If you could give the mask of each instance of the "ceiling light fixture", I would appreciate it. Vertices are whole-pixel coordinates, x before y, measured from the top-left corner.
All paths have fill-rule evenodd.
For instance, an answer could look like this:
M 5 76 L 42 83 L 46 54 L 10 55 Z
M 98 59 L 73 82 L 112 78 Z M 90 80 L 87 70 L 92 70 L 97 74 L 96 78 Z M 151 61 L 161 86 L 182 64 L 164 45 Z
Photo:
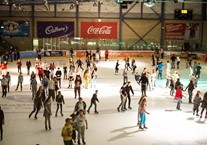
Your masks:
M 44 6 L 47 11 L 51 10 L 50 9 L 49 5 L 47 0 L 44 0 Z
M 3 4 L 8 5 L 9 4 L 8 0 L 4 0 L 3 3 Z
M 156 5 L 156 0 L 144 0 L 144 5 L 147 7 L 152 7 Z

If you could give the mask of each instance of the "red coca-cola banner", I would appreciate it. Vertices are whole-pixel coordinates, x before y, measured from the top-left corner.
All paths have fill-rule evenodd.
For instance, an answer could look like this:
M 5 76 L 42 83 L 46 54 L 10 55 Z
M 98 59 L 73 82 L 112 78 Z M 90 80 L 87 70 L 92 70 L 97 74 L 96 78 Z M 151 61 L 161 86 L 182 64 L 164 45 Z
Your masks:
M 81 37 L 84 38 L 100 38 L 113 39 L 117 39 L 117 23 L 115 22 L 81 22 Z

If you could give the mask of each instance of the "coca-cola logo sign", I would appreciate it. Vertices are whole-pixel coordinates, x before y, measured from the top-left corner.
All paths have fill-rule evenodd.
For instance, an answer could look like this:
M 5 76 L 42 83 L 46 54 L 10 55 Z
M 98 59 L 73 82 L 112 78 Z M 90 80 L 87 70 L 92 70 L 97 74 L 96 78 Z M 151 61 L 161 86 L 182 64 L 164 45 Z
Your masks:
M 68 28 L 67 26 L 61 26 L 63 27 L 55 26 L 56 27 L 52 26 L 48 26 L 47 28 L 46 26 L 45 32 L 46 34 L 50 34 L 60 32 L 60 31 L 67 32 Z
M 111 28 L 113 27 L 109 26 L 103 26 L 99 28 L 97 27 L 92 26 L 88 28 L 87 33 L 90 34 L 104 34 L 108 35 L 111 34 Z
M 115 22 L 82 22 L 81 25 L 81 37 L 84 38 L 104 38 L 113 39 L 117 39 L 117 23 Z

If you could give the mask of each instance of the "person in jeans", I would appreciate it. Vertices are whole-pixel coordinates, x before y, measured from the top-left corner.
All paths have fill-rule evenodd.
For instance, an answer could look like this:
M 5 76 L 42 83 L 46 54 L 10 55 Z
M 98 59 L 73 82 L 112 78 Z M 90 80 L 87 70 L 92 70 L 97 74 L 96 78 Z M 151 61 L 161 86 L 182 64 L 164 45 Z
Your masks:
M 4 76 L 6 75 L 1 76 L 4 78 L 1 79 L 2 93 L 2 97 L 6 97 L 7 93 L 7 91 L 8 79 Z
M 117 111 L 120 112 L 120 107 L 121 109 L 122 113 L 123 112 L 127 109 L 125 108 L 124 107 L 127 97 L 127 95 L 126 88 L 128 84 L 126 83 L 124 83 L 119 92 L 120 92 L 120 96 L 121 102 L 117 108 Z
M 124 108 L 126 108 L 127 101 L 128 99 L 128 109 L 132 109 L 131 106 L 131 96 L 130 92 L 132 92 L 133 97 L 134 96 L 134 92 L 132 86 L 131 87 L 131 82 L 130 81 L 128 82 L 126 87 L 127 99 L 124 105 Z
M 55 77 L 51 77 L 51 79 L 48 84 L 49 94 L 50 95 L 47 97 L 52 97 L 53 101 L 55 100 L 55 82 L 56 78 Z
M 65 104 L 64 98 L 60 91 L 58 91 L 58 93 L 56 97 L 57 107 L 56 111 L 56 115 L 55 115 L 57 118 L 57 114 L 60 107 L 60 109 L 61 116 L 63 116 L 62 109 L 62 104 Z
M 146 127 L 146 112 L 148 114 L 150 113 L 146 111 L 147 102 L 146 98 L 143 98 L 142 102 L 140 104 L 140 109 L 139 107 L 140 111 L 139 109 L 140 113 L 140 120 L 141 118 L 140 122 L 139 129 L 143 129 L 141 130 L 145 129 L 149 129 Z
M 1 136 L 1 140 L 3 140 L 3 125 L 5 124 L 4 119 L 4 112 L 1 108 L 1 105 L 0 108 L 0 130 Z
M 175 98 L 177 101 L 177 105 L 176 109 L 179 110 L 181 110 L 182 94 L 181 86 L 178 86 L 176 90 Z
M 40 86 L 38 90 L 34 99 L 34 107 L 33 111 L 29 114 L 29 118 L 31 118 L 32 115 L 36 110 L 35 117 L 33 118 L 37 119 L 37 115 L 41 108 L 42 106 L 43 108 L 43 104 L 45 101 L 45 97 L 46 99 L 45 94 L 45 93 L 43 89 L 42 90 L 42 86 Z
M 78 145 L 80 145 L 80 139 L 82 139 L 82 143 L 85 144 L 86 144 L 85 139 L 85 129 L 88 129 L 88 123 L 86 118 L 84 114 L 84 112 L 85 111 L 81 110 L 80 109 L 79 114 L 76 119 L 77 120 L 78 134 Z
M 51 111 L 51 106 L 52 100 L 51 102 L 51 97 L 48 97 L 46 101 L 44 103 L 44 111 L 43 115 L 45 118 L 45 130 L 47 130 L 48 129 L 47 126 L 48 125 L 50 131 L 51 129 L 51 122 L 50 118 L 52 114 Z
M 72 137 L 73 131 L 72 122 L 71 124 L 71 119 L 70 118 L 66 118 L 65 123 L 65 124 L 62 129 L 61 134 L 61 135 L 63 138 L 64 145 L 73 145 Z
M 15 91 L 17 91 L 20 84 L 21 92 L 22 90 L 23 77 L 22 72 L 20 72 L 18 78 L 18 83 L 16 88 Z
M 9 93 L 10 91 L 10 87 L 11 77 L 8 71 L 5 77 L 7 78 L 8 82 L 7 87 Z
M 201 111 L 200 118 L 202 118 L 202 113 L 203 115 L 204 110 L 206 110 L 205 118 L 207 118 L 207 93 L 206 91 L 203 97 L 203 100 L 201 102 L 201 106 L 202 110 Z
M 74 89 L 75 97 L 74 97 L 76 100 L 77 94 L 77 92 L 80 99 L 81 96 L 80 92 L 81 94 L 81 87 L 82 81 L 80 76 L 78 75 L 76 75 L 76 78 L 74 83 L 75 83 Z
M 186 86 L 185 92 L 188 88 L 189 99 L 189 103 L 192 103 L 192 99 L 193 91 L 195 87 L 195 86 L 192 80 L 191 80 L 187 87 Z
M 141 82 L 141 88 L 142 96 L 148 96 L 146 95 L 146 91 L 148 84 L 148 78 L 146 77 L 146 73 L 143 73 L 141 76 L 141 77 L 138 83 L 139 85 Z
M 76 104 L 74 110 L 74 112 L 73 113 L 77 115 L 79 115 L 79 111 L 82 110 L 83 110 L 85 115 L 86 111 L 86 106 L 87 108 L 85 101 L 84 102 L 82 98 L 79 98 L 79 100 Z
M 97 102 L 99 102 L 98 97 L 97 99 L 98 90 L 96 90 L 91 99 L 91 103 L 87 111 L 89 113 L 90 113 L 90 109 L 92 106 L 93 104 L 95 107 L 95 111 L 93 111 L 97 114 L 98 114 L 97 107 L 96 101 Z
M 62 73 L 59 67 L 58 66 L 58 70 L 57 70 L 55 75 L 56 75 L 57 80 L 59 84 L 59 88 L 61 88 L 61 79 Z
M 32 101 L 36 95 L 37 89 L 37 84 L 36 77 L 32 79 L 30 85 L 30 89 L 32 92 Z
M 128 75 L 126 67 L 123 71 L 123 83 L 127 83 L 128 81 Z
M 194 98 L 193 103 L 193 115 L 194 115 L 196 111 L 196 116 L 199 116 L 198 111 L 199 113 L 199 108 L 202 97 L 201 99 L 201 92 L 199 91 L 198 90 Z
M 48 95 L 48 86 L 49 82 L 47 77 L 45 76 L 47 75 L 44 75 L 42 81 L 41 82 L 44 92 L 45 90 L 46 95 Z
M 26 62 L 27 71 L 27 75 L 31 74 L 30 73 L 31 61 L 28 59 Z

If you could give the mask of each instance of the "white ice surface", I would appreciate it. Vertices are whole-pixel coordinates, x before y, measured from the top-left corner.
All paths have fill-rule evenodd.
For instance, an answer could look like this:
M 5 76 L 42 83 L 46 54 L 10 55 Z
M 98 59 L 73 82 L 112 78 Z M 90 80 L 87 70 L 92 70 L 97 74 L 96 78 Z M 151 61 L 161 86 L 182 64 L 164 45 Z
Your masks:
M 129 70 L 129 79 L 132 83 L 135 94 L 132 98 L 132 110 L 128 110 L 123 113 L 117 112 L 116 108 L 120 102 L 119 92 L 122 82 L 122 73 L 124 66 L 124 62 L 120 61 L 121 65 L 120 68 L 119 75 L 114 75 L 114 70 L 116 59 L 111 59 L 107 62 L 101 60 L 98 64 L 98 71 L 97 88 L 81 89 L 81 94 L 89 107 L 90 99 L 95 89 L 99 89 L 98 97 L 100 101 L 98 104 L 99 115 L 93 114 L 93 106 L 91 109 L 91 113 L 86 115 L 89 124 L 89 128 L 86 132 L 86 141 L 87 145 L 207 145 L 207 124 L 205 120 L 193 116 L 192 111 L 192 104 L 188 104 L 188 98 L 184 99 L 181 107 L 183 111 L 175 111 L 176 102 L 169 94 L 169 89 L 165 87 L 165 79 L 157 81 L 157 86 L 155 90 L 147 92 L 148 98 L 148 106 L 147 110 L 151 113 L 147 117 L 147 125 L 149 129 L 144 131 L 140 131 L 137 126 L 137 103 L 141 95 L 140 86 L 135 82 L 133 74 Z M 68 81 L 62 79 L 62 86 L 61 91 L 65 98 L 66 103 L 63 107 L 64 117 L 55 117 L 56 102 L 54 102 L 52 106 L 52 112 L 53 114 L 51 118 L 52 124 L 52 131 L 45 131 L 44 124 L 43 109 L 39 112 L 37 120 L 29 119 L 28 116 L 33 108 L 33 102 L 31 99 L 31 93 L 29 89 L 29 78 L 26 74 L 25 60 L 23 60 L 23 67 L 24 81 L 23 92 L 18 91 L 14 92 L 17 81 L 17 71 L 15 63 L 9 63 L 8 69 L 12 76 L 12 83 L 11 92 L 7 94 L 7 98 L 0 98 L 0 104 L 5 113 L 4 137 L 2 142 L 0 140 L 0 145 L 34 145 L 38 144 L 43 145 L 63 145 L 61 134 L 61 130 L 64 124 L 64 120 L 71 114 L 77 101 L 74 98 L 74 94 L 73 89 L 67 89 Z M 202 68 L 201 79 L 198 84 L 198 88 L 203 92 L 207 90 L 207 68 L 205 63 L 201 62 Z M 179 72 L 181 75 L 181 81 L 185 87 L 188 83 L 189 70 L 185 68 L 185 60 L 181 60 L 181 65 Z M 150 65 L 150 58 L 137 58 L 136 60 L 138 68 L 138 72 L 141 73 L 142 69 L 146 66 L 149 70 L 153 69 Z M 54 60 L 56 64 L 62 68 L 63 64 L 68 62 L 68 58 L 44 58 L 49 62 Z M 163 59 L 165 69 L 167 59 Z M 33 66 L 34 68 L 34 60 L 32 60 Z M 188 96 L 186 91 L 185 94 Z

